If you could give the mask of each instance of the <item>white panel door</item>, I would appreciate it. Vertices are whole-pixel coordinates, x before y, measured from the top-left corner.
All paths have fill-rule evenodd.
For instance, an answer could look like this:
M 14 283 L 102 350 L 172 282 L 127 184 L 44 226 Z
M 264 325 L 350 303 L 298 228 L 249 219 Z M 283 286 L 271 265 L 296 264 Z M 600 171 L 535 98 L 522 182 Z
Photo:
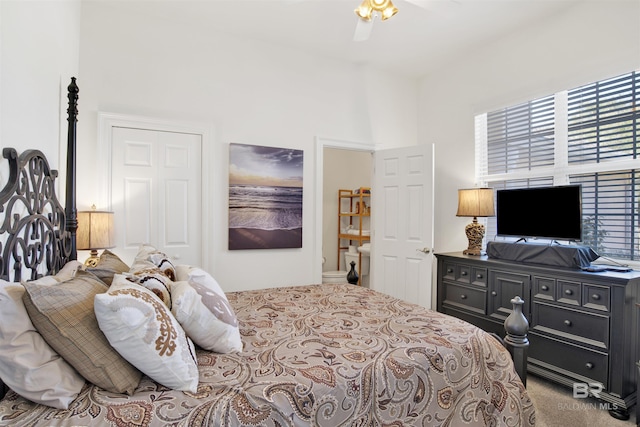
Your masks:
M 395 149 L 374 151 L 375 167 L 372 194 L 372 212 L 373 230 L 371 256 L 371 265 L 372 273 L 370 286 L 374 289 L 405 300 L 430 308 L 431 304 L 432 286 L 431 282 L 433 258 L 432 250 L 433 244 L 433 148 L 430 144 Z
M 112 207 L 115 217 L 117 253 L 128 261 L 132 261 L 141 243 L 148 243 L 166 253 L 178 263 L 201 265 L 201 162 L 201 136 L 192 134 L 114 127 L 112 143 Z

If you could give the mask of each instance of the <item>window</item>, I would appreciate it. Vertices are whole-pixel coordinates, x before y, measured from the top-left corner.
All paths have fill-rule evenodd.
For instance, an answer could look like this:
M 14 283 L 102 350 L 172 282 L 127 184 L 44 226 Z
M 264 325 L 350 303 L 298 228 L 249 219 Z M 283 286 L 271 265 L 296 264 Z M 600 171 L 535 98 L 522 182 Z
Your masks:
M 476 149 L 477 179 L 480 184 L 499 189 L 574 184 L 582 184 L 583 244 L 590 246 L 602 256 L 628 260 L 640 260 L 640 71 L 627 74 L 585 85 L 577 88 L 477 116 L 476 121 Z M 495 218 L 488 218 L 487 235 L 491 239 L 496 233 Z

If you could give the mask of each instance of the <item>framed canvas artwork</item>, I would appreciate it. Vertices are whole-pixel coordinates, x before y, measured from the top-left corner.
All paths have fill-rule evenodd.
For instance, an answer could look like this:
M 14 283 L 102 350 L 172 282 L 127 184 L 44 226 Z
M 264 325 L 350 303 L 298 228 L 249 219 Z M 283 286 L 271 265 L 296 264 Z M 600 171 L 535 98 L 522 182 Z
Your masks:
M 302 248 L 303 168 L 303 150 L 230 143 L 229 151 L 229 250 Z

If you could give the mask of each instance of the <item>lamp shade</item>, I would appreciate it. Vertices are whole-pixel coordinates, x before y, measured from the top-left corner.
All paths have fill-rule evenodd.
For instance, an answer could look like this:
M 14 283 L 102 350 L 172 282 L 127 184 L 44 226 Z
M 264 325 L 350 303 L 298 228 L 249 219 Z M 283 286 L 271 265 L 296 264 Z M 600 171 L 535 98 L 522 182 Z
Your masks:
M 76 238 L 77 245 L 77 249 L 82 250 L 92 250 L 112 248 L 116 246 L 113 234 L 113 219 L 114 215 L 113 212 L 101 211 L 91 210 L 93 211 L 84 211 L 78 212 L 78 226 Z
M 457 216 L 466 217 L 483 217 L 494 216 L 494 192 L 492 188 L 475 188 L 471 189 L 458 189 L 458 205 Z

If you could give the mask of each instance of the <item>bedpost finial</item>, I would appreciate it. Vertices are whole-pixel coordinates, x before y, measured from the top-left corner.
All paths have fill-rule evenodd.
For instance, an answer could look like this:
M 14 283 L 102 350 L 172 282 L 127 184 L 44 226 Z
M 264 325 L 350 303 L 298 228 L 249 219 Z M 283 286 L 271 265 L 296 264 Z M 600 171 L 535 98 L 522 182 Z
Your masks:
M 71 82 L 68 87 L 67 90 L 68 88 L 69 93 L 73 93 L 77 94 L 79 91 L 79 89 L 76 83 L 76 77 L 71 77 Z
M 516 296 L 510 300 L 513 306 L 513 310 L 504 323 L 505 331 L 511 336 L 526 337 L 529 326 L 528 322 L 522 311 L 522 307 L 525 301 L 520 296 Z
M 68 107 L 67 111 L 68 115 L 67 121 L 71 124 L 77 122 L 78 110 L 77 106 L 79 89 L 76 83 L 76 78 L 71 76 L 71 82 L 68 87 Z

